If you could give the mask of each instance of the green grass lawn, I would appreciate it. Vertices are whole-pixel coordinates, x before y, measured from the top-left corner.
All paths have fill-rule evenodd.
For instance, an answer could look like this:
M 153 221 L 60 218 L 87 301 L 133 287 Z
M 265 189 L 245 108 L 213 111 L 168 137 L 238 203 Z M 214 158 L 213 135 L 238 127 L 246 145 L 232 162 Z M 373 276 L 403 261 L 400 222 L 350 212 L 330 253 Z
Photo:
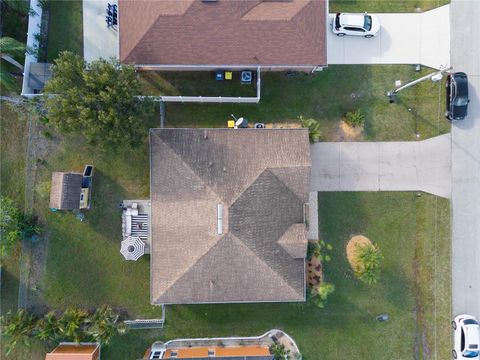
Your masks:
M 424 69 L 419 73 L 415 72 L 413 66 L 405 65 L 347 65 L 343 66 L 330 66 L 326 69 L 313 75 L 299 74 L 292 78 L 283 73 L 262 73 L 262 98 L 259 104 L 180 104 L 168 103 L 166 107 L 167 127 L 225 127 L 230 114 L 247 117 L 251 122 L 296 122 L 297 116 L 312 117 L 320 122 L 323 135 L 322 140 L 336 140 L 339 122 L 347 111 L 361 109 L 365 115 L 365 128 L 363 140 L 415 140 L 415 115 L 407 109 L 413 108 L 418 115 L 417 119 L 419 132 L 422 139 L 449 132 L 450 124 L 443 117 L 445 96 L 443 83 L 424 82 L 404 91 L 397 96 L 398 102 L 390 105 L 385 93 L 393 89 L 395 80 L 408 81 L 429 73 L 432 69 Z
M 47 53 L 47 58 L 49 62 L 53 62 L 61 51 L 68 50 L 79 54 L 83 57 L 83 20 L 82 15 L 83 13 L 82 0 L 53 0 L 49 1 L 50 11 L 50 18 Z
M 256 85 L 254 80 L 250 85 L 240 83 L 240 71 L 234 71 L 232 80 L 215 81 L 215 71 L 179 72 L 171 72 L 141 71 L 139 75 L 143 90 L 143 94 L 148 95 L 203 96 L 229 96 L 256 97 Z
M 0 103 L 0 195 L 11 198 L 19 208 L 23 208 L 25 203 L 24 193 L 25 181 L 25 164 L 27 140 L 27 117 L 24 115 L 19 115 L 8 107 L 2 100 Z M 0 302 L 0 315 L 4 315 L 9 311 L 16 311 L 18 302 L 19 272 L 20 244 L 18 244 L 11 256 L 2 264 Z M 42 360 L 43 347 L 39 342 L 33 341 L 31 349 L 20 349 L 10 356 L 12 359 L 27 360 Z M 0 341 L 0 358 L 4 359 L 4 341 Z
M 184 337 L 259 335 L 271 328 L 280 328 L 293 336 L 306 360 L 332 359 L 445 359 L 449 357 L 450 347 L 450 277 L 449 204 L 447 200 L 424 194 L 417 198 L 414 193 L 319 193 L 319 212 L 322 238 L 333 245 L 332 261 L 326 265 L 326 279 L 336 285 L 336 290 L 331 296 L 325 309 L 319 309 L 310 304 L 245 304 L 223 305 L 168 306 L 166 311 L 167 323 L 162 331 L 131 331 L 127 336 L 115 338 L 113 343 L 101 351 L 105 359 L 128 358 L 139 357 L 153 341 Z M 345 254 L 346 243 L 351 236 L 362 233 L 380 246 L 384 256 L 381 278 L 376 286 L 368 287 L 353 278 Z M 376 315 L 386 313 L 391 317 L 388 322 L 380 323 L 375 320 Z M 437 257 L 437 268 L 435 272 L 433 252 Z
M 159 316 L 161 308 L 149 306 L 149 258 L 145 257 L 136 262 L 126 262 L 119 252 L 121 238 L 121 212 L 117 205 L 124 199 L 145 199 L 149 197 L 149 174 L 147 132 L 135 148 L 117 153 L 103 152 L 87 146 L 78 138 L 71 137 L 61 143 L 56 152 L 49 157 L 45 166 L 41 168 L 37 185 L 37 200 L 36 209 L 48 228 L 49 246 L 44 292 L 47 306 L 61 310 L 71 304 L 87 308 L 95 308 L 100 304 L 107 303 L 118 309 L 127 311 L 129 317 Z M 93 164 L 95 168 L 92 197 L 92 209 L 86 213 L 86 222 L 79 222 L 71 212 L 51 212 L 48 208 L 50 188 L 50 179 L 52 171 L 83 171 L 84 164 Z
M 24 197 L 24 188 L 25 166 L 27 121 L 26 116 L 20 116 L 12 110 L 2 101 L 0 107 L 0 196 L 11 198 L 19 208 L 23 208 L 25 200 Z M 18 297 L 18 287 L 19 265 L 18 263 L 20 246 L 18 246 L 10 258 L 6 260 L 2 267 L 1 308 L 1 315 L 11 310 L 16 310 Z
M 449 0 L 329 0 L 329 9 L 330 13 L 337 12 L 414 12 L 418 6 L 423 12 L 449 3 Z

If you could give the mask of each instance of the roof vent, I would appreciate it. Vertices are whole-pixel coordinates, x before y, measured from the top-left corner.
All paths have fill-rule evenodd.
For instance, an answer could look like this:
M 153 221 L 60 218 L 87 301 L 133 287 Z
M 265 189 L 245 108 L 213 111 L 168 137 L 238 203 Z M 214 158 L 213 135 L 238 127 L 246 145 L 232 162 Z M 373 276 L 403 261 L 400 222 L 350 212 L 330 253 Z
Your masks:
M 217 207 L 217 234 L 220 235 L 223 233 L 223 206 L 222 204 L 218 204 Z
M 202 0 L 202 2 L 207 3 L 213 3 L 218 1 L 216 0 Z

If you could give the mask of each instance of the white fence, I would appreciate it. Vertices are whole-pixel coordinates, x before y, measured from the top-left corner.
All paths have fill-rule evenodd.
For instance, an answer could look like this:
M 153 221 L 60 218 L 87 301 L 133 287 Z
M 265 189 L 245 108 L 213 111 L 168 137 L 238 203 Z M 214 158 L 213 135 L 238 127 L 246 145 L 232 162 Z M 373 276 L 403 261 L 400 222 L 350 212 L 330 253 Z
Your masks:
M 37 49 L 40 45 L 35 35 L 40 32 L 41 21 L 42 15 L 42 9 L 39 0 L 31 0 L 30 5 L 31 9 L 33 10 L 29 16 L 27 38 L 27 48 L 32 49 Z M 25 60 L 23 77 L 22 90 L 21 95 L 25 97 L 30 98 L 36 96 L 33 90 L 29 87 L 30 69 L 30 65 L 37 62 L 36 54 L 31 54 L 27 51 L 25 55 Z
M 144 319 L 126 320 L 125 319 L 124 324 L 128 326 L 129 329 L 148 329 L 163 328 L 165 321 L 165 305 L 161 305 L 162 313 L 162 318 L 158 319 Z
M 140 96 L 140 98 L 149 98 L 155 101 L 161 102 L 184 103 L 259 103 L 261 96 L 261 71 L 259 67 L 256 70 L 257 73 L 256 90 L 257 95 L 254 97 L 235 97 L 213 96 Z

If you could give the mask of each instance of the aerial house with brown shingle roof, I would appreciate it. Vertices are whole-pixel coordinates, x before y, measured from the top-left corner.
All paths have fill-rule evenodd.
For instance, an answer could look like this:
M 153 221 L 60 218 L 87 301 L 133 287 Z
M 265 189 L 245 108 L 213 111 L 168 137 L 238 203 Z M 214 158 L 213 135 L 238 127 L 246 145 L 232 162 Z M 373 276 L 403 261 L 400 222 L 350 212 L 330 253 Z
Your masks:
M 170 304 L 305 301 L 305 262 L 307 243 L 305 213 L 309 190 L 310 168 L 309 138 L 307 129 L 151 129 L 150 134 L 151 176 L 151 303 L 156 304 Z
M 172 70 L 192 70 L 258 68 L 269 70 L 295 69 L 312 70 L 318 67 L 326 66 L 326 40 L 327 0 L 153 0 L 119 0 L 119 57 L 121 62 L 134 64 L 141 69 Z

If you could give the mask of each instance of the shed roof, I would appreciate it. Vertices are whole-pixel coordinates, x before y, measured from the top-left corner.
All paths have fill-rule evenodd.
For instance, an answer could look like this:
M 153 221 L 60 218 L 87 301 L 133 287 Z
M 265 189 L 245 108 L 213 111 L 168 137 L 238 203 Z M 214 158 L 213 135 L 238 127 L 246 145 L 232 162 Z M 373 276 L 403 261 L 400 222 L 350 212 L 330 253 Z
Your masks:
M 305 66 L 326 65 L 326 0 L 219 0 L 212 2 L 197 0 L 119 0 L 120 61 L 129 63 L 171 65 L 196 65 Z
M 268 301 L 304 301 L 304 258 L 285 250 L 285 246 L 277 242 L 282 237 L 286 243 L 297 243 L 298 234 L 287 230 L 294 224 L 303 224 L 303 206 L 308 200 L 310 161 L 308 129 L 152 129 L 150 133 L 151 161 L 152 243 L 151 262 L 151 299 L 153 303 L 249 302 Z M 223 232 L 217 235 L 217 207 L 223 205 Z
M 71 344 L 73 343 L 61 343 L 51 352 L 46 354 L 45 360 L 99 360 L 100 348 L 99 344 L 91 343 Z
M 83 175 L 79 173 L 57 172 L 53 172 L 52 175 L 51 191 L 50 196 L 50 208 L 61 210 L 70 210 L 79 209 L 80 205 L 80 198 Z

